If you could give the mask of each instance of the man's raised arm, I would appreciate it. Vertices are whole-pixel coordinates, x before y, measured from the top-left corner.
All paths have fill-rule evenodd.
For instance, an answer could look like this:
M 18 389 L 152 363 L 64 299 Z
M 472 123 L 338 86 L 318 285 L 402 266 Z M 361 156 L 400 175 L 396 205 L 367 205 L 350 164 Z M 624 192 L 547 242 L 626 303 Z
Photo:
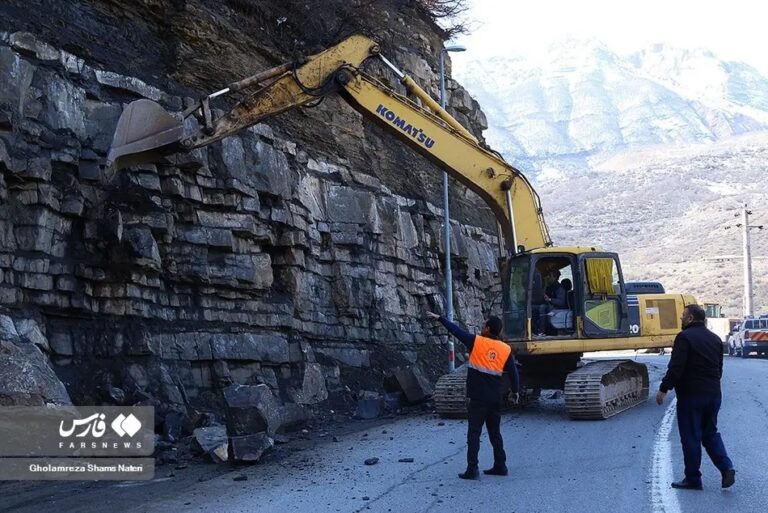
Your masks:
M 466 346 L 469 351 L 471 351 L 474 344 L 475 335 L 466 331 L 444 317 L 429 311 L 426 315 L 432 319 L 438 319 L 446 328 L 450 333 Z

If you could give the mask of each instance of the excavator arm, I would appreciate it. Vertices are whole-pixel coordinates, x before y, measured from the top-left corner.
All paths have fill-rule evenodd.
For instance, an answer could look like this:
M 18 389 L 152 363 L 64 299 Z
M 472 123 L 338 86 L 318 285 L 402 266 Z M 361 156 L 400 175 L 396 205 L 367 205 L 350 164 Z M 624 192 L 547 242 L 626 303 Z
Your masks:
M 542 214 L 538 196 L 526 178 L 497 154 L 485 148 L 411 79 L 379 55 L 379 46 L 373 41 L 358 34 L 318 54 L 248 77 L 204 98 L 179 115 L 171 115 L 151 100 L 139 100 L 128 105 L 118 122 L 108 160 L 117 168 L 154 161 L 163 156 L 195 149 L 208 145 L 285 111 L 311 103 L 336 92 L 366 117 L 380 124 L 412 148 L 437 164 L 483 199 L 496 216 L 508 251 L 514 254 L 523 248 L 527 250 L 552 246 Z M 422 104 L 400 94 L 360 70 L 362 62 L 377 56 L 393 69 L 410 95 Z M 215 97 L 246 89 L 256 89 L 221 117 L 214 119 L 209 102 Z M 192 115 L 198 120 L 199 128 L 189 130 L 184 121 Z

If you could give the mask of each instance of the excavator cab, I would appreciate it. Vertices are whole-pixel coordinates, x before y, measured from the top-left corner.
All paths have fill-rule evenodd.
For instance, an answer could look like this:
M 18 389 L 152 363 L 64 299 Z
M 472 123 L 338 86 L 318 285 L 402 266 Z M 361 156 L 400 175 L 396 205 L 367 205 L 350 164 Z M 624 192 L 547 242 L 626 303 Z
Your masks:
M 630 335 L 627 297 L 618 254 L 599 251 L 595 248 L 581 248 L 577 247 L 561 248 L 552 247 L 539 249 L 517 255 L 508 259 L 503 267 L 503 317 L 506 339 L 511 340 L 597 338 L 626 337 Z

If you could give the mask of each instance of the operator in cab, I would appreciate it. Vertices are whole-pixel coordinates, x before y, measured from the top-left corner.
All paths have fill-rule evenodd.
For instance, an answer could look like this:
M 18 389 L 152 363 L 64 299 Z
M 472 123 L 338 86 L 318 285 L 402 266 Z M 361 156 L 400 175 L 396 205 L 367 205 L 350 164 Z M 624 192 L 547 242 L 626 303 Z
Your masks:
M 532 305 L 532 321 L 534 333 L 534 337 L 547 336 L 547 327 L 548 313 L 553 309 L 559 309 L 568 308 L 566 290 L 559 281 L 560 275 L 560 271 L 556 269 L 552 269 L 544 274 L 544 285 L 545 287 L 542 302 Z

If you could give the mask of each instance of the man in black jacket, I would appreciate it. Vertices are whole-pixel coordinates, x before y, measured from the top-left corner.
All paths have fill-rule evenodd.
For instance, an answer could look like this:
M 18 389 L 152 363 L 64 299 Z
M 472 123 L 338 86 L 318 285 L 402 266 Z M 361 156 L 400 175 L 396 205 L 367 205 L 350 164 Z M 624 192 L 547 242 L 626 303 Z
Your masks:
M 720 382 L 722 374 L 723 358 L 722 344 L 720 338 L 705 327 L 705 310 L 697 304 L 686 305 L 681 318 L 683 329 L 675 339 L 668 370 L 661 382 L 656 402 L 661 406 L 668 391 L 674 387 L 677 395 L 677 417 L 685 464 L 685 479 L 671 484 L 673 488 L 702 490 L 700 466 L 702 444 L 722 476 L 722 488 L 728 488 L 735 483 L 735 471 L 717 428 L 717 418 L 721 403 L 721 393 Z
M 467 375 L 468 418 L 467 451 L 467 470 L 458 476 L 463 479 L 475 479 L 479 478 L 478 459 L 480 440 L 483 424 L 486 425 L 494 456 L 494 464 L 492 468 L 484 471 L 484 474 L 506 476 L 508 472 L 500 427 L 500 410 L 503 392 L 503 383 L 502 378 L 505 371 L 510 376 L 512 401 L 518 402 L 519 381 L 515 359 L 511 352 L 511 347 L 498 339 L 502 330 L 502 323 L 500 319 L 492 316 L 486 322 L 480 335 L 473 335 L 443 317 L 428 311 L 428 318 L 438 319 L 470 352 Z

